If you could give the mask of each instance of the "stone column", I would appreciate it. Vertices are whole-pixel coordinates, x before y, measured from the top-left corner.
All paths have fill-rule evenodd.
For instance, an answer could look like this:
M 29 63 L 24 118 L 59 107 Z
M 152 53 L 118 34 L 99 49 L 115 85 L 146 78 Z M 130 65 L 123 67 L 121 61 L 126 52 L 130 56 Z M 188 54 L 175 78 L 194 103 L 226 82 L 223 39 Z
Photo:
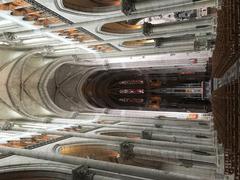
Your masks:
M 165 33 L 170 33 L 179 32 L 183 31 L 189 34 L 191 31 L 194 35 L 195 33 L 195 31 L 201 32 L 200 30 L 207 31 L 205 30 L 207 27 L 213 31 L 213 28 L 211 27 L 213 24 L 213 19 L 211 18 L 204 18 L 200 19 L 192 20 L 176 22 L 161 24 L 154 25 L 150 23 L 144 23 L 143 34 L 147 36 L 152 36 Z
M 212 164 L 216 164 L 217 162 L 217 157 L 212 155 L 200 155 L 192 153 L 186 152 L 172 151 L 157 149 L 150 149 L 139 147 L 134 147 L 134 149 L 133 149 L 135 154 L 147 155 L 149 156 L 163 158 L 175 160 L 177 159 L 180 160 L 187 160 L 191 161 L 208 163 Z
M 13 127 L 12 130 L 20 131 L 35 132 L 42 133 L 59 135 L 64 136 L 71 136 L 85 138 L 94 139 L 98 139 L 108 141 L 120 142 L 124 142 L 126 141 L 141 145 L 148 146 L 159 146 L 159 148 L 164 147 L 171 149 L 177 149 L 175 148 L 182 149 L 192 150 L 199 151 L 214 152 L 215 150 L 214 146 L 212 145 L 206 145 L 192 144 L 179 142 L 159 141 L 155 140 L 139 139 L 132 139 L 124 137 L 117 137 L 104 135 L 94 134 L 90 134 L 73 132 L 69 132 L 53 130 L 45 130 L 29 129 L 18 127 Z
M 156 48 L 142 49 L 141 51 L 137 50 L 128 50 L 119 52 L 107 53 L 103 54 L 105 53 L 100 54 L 102 58 L 106 58 L 123 57 L 135 56 L 146 55 L 150 55 L 158 53 L 158 54 L 167 53 L 175 53 L 182 52 L 180 53 L 189 52 L 194 52 L 194 47 L 191 45 L 186 45 L 184 46 L 176 46 L 168 47 Z M 88 56 L 92 53 L 84 53 L 80 52 L 78 53 L 75 51 L 79 49 L 70 49 L 67 51 L 62 51 L 64 50 L 57 51 L 51 56 L 53 57 L 57 57 L 71 55 L 73 54 L 81 56 L 82 59 L 93 59 L 97 58 L 95 57 Z
M 192 0 L 170 0 L 172 1 L 166 0 L 160 0 L 162 1 L 157 0 L 139 1 L 127 0 L 123 0 L 122 3 L 122 8 L 123 12 L 127 15 L 131 15 L 134 12 L 141 12 L 148 11 L 152 9 L 160 9 L 165 7 L 177 5 L 187 3 L 191 3 L 194 1 Z
M 0 130 L 11 130 L 13 128 L 14 124 L 8 121 L 1 121 L 0 124 Z
M 208 180 L 201 177 L 187 175 L 170 172 L 159 170 L 143 168 L 139 167 L 113 163 L 95 160 L 76 157 L 66 156 L 54 153 L 45 153 L 34 150 L 19 149 L 15 148 L 5 147 L 0 147 L 0 153 L 7 154 L 12 154 L 27 157 L 38 159 L 53 161 L 63 163 L 78 165 L 86 165 L 91 168 L 98 169 L 106 171 L 108 171 L 120 174 L 125 174 L 137 177 L 148 178 L 156 180 L 162 179 L 167 180 Z
M 24 47 L 29 47 L 34 48 L 35 46 L 35 48 L 48 45 L 56 45 L 60 43 L 60 41 L 59 40 L 48 37 L 40 37 L 38 38 L 27 39 L 25 40 L 26 39 L 22 40 L 22 42 Z
M 114 178 L 110 177 L 107 177 L 98 175 L 94 175 L 93 180 L 121 180 L 119 179 Z
M 213 0 L 170 0 L 172 1 L 166 0 L 157 0 L 139 1 L 127 0 L 123 0 L 122 3 L 122 12 L 126 15 L 130 15 L 134 13 L 140 13 L 146 11 L 150 11 L 160 9 L 168 9 L 175 8 L 178 6 L 192 5 L 192 9 L 202 7 L 215 6 L 215 1 Z M 196 3 L 197 5 L 199 1 L 199 7 L 197 6 L 196 8 Z M 181 11 L 181 9 L 178 10 Z
M 154 132 L 144 130 L 143 132 L 142 130 L 142 138 L 145 139 L 156 140 L 163 141 L 176 142 L 193 144 L 206 145 L 212 145 L 214 144 L 214 140 L 213 137 L 209 138 L 206 137 L 206 138 L 198 136 L 200 137 L 194 137 L 190 135 L 188 136 L 184 136 L 173 134 L 169 135 L 169 133 L 164 134 L 162 133 L 152 133 Z
M 68 125 L 77 126 L 87 126 L 99 128 L 112 128 L 121 130 L 125 129 L 126 130 L 132 130 L 142 132 L 140 131 L 145 131 L 150 132 L 154 135 L 161 136 L 165 137 L 166 135 L 170 137 L 175 136 L 181 137 L 189 139 L 196 139 L 197 142 L 199 142 L 198 136 L 200 138 L 204 138 L 208 139 L 213 137 L 214 133 L 214 131 L 210 129 L 208 130 L 193 128 L 184 128 L 180 127 L 172 128 L 166 128 L 159 126 L 147 126 L 149 127 L 143 126 L 135 126 L 131 124 L 127 125 L 115 124 L 99 124 L 91 122 L 82 122 L 81 120 L 69 119 L 59 119 L 55 120 L 49 121 L 49 125 L 54 124 L 56 128 L 60 126 L 66 125 L 66 120 L 68 123 Z M 35 123 L 37 122 L 17 121 L 12 121 L 15 125 L 14 129 L 18 128 L 18 126 L 21 127 L 25 131 L 27 130 L 27 126 Z M 42 122 L 43 127 L 42 130 L 45 126 L 44 122 L 43 124 Z

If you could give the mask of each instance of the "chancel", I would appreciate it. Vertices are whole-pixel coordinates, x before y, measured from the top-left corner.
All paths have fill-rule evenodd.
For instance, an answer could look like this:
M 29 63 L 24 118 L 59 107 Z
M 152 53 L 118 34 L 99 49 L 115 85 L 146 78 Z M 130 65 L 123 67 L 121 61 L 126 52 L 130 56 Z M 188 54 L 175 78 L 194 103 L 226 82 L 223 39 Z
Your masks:
M 240 131 L 239 127 L 240 43 L 240 0 L 0 0 L 0 176 L 0 180 L 207 180 L 240 180 Z

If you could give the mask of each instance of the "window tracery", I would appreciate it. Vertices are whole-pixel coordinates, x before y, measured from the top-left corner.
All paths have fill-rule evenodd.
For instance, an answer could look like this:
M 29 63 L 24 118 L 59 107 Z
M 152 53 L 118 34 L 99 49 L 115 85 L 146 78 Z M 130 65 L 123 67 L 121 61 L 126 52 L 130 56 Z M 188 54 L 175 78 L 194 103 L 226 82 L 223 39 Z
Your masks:
M 142 98 L 121 98 L 117 99 L 121 102 L 128 103 L 133 103 L 140 104 L 144 103 L 144 99 Z
M 121 94 L 144 94 L 144 89 L 120 89 L 119 92 Z
M 138 84 L 144 84 L 144 81 L 142 80 L 123 80 L 125 81 L 121 81 L 117 84 L 124 85 L 132 85 L 135 84 L 133 85 Z

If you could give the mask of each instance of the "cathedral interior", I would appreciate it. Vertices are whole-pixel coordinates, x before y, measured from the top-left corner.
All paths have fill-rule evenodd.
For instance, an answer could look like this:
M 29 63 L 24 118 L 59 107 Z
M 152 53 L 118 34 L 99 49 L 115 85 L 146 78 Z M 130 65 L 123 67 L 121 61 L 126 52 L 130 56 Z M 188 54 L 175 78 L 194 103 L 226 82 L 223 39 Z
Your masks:
M 0 0 L 0 180 L 240 180 L 240 125 L 239 121 L 240 83 L 240 0 Z

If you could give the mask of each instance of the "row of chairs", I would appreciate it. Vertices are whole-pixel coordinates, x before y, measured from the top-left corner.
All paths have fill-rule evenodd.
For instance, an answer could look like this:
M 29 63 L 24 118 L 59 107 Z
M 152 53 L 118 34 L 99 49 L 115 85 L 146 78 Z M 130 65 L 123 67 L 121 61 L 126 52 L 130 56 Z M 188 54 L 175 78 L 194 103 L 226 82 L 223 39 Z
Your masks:
M 217 30 L 217 37 L 215 50 L 213 54 L 213 77 L 218 78 L 222 77 L 227 70 L 235 63 L 240 56 L 240 4 L 239 0 L 222 0 L 222 3 L 221 10 L 218 11 L 218 20 L 217 18 L 218 23 Z
M 225 174 L 230 175 L 235 174 L 235 180 L 240 180 L 240 124 L 239 120 L 240 114 L 240 108 L 239 104 L 240 100 L 240 78 L 227 85 L 221 87 L 213 92 L 213 111 L 214 115 L 215 127 L 218 132 L 218 141 L 223 144 L 224 149 L 225 153 Z

